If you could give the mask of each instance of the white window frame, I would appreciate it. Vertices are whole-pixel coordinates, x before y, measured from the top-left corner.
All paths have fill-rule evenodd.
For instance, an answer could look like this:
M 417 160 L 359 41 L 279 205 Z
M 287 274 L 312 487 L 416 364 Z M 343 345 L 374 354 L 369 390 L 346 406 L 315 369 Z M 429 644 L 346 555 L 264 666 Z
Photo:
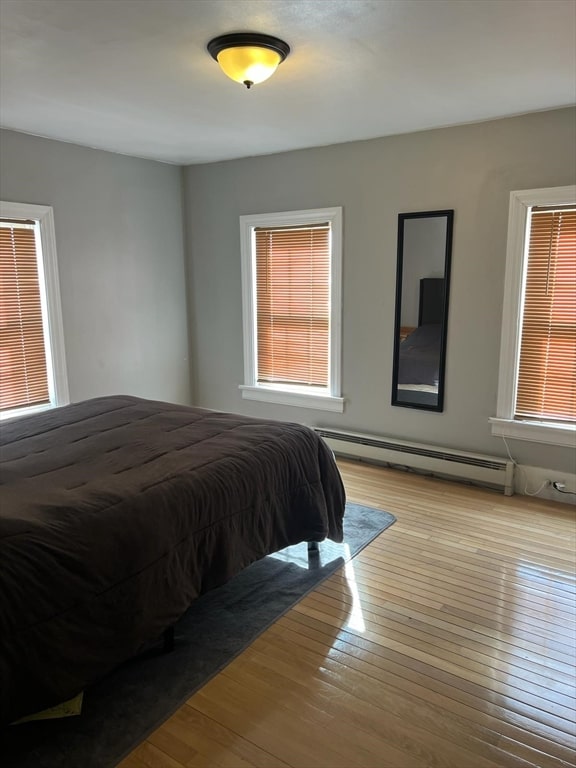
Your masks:
M 244 384 L 240 386 L 243 398 L 271 403 L 339 412 L 344 411 L 344 400 L 341 396 L 341 332 L 342 226 L 342 207 L 328 208 L 240 216 L 243 310 L 244 363 Z M 314 387 L 267 384 L 257 382 L 257 332 L 255 308 L 256 304 L 256 276 L 255 227 L 311 226 L 329 221 L 331 234 L 330 286 L 329 384 L 325 390 Z
M 522 324 L 524 283 L 525 279 L 529 243 L 528 232 L 530 209 L 535 206 L 573 205 L 576 201 L 576 185 L 559 187 L 514 191 L 510 193 L 509 219 L 500 358 L 497 409 L 496 417 L 490 418 L 493 435 L 562 446 L 576 446 L 576 425 L 566 425 L 534 420 L 522 421 L 514 419 Z
M 0 218 L 31 220 L 37 222 L 36 248 L 46 354 L 49 395 L 50 403 L 13 409 L 0 413 L 0 420 L 26 415 L 70 403 L 65 351 L 56 247 L 53 207 L 0 201 Z

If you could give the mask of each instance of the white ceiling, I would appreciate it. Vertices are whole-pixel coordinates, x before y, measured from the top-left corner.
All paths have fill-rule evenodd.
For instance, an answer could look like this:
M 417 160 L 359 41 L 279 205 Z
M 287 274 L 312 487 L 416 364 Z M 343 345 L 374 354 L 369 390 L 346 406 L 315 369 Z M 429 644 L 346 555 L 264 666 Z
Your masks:
M 395 134 L 565 106 L 576 102 L 576 0 L 0 0 L 0 121 L 3 127 L 117 152 L 181 164 L 200 163 Z M 237 31 L 255 31 L 279 36 L 291 45 L 291 54 L 269 81 L 248 90 L 225 77 L 206 50 L 206 43 L 216 35 Z

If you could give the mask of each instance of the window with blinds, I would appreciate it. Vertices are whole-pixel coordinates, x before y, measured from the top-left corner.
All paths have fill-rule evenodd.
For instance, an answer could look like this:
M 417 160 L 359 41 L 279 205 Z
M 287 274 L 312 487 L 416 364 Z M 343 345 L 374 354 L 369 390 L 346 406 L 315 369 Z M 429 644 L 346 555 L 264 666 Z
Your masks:
M 338 412 L 344 412 L 345 399 L 341 396 L 342 252 L 342 207 L 333 207 L 240 216 L 240 231 L 242 283 L 244 383 L 239 385 L 243 398 L 270 403 Z
M 33 222 L 18 222 L 1 219 L 0 224 L 0 412 L 30 406 L 45 404 L 50 402 L 41 290 L 38 269 L 37 244 L 37 225 Z
M 520 420 L 536 420 L 567 422 L 576 422 L 576 207 L 533 207 L 529 219 L 529 238 L 524 282 L 522 324 L 516 400 L 514 418 Z
M 330 225 L 326 223 L 312 226 L 280 227 L 255 227 L 256 293 L 257 383 L 265 383 L 327 388 L 329 383 L 330 325 Z

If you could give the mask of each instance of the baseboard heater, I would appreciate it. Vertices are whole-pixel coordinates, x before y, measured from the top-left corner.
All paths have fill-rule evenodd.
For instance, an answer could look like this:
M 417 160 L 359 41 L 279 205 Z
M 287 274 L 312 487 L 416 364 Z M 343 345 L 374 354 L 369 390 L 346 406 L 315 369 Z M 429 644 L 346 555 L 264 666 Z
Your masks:
M 441 447 L 383 438 L 371 435 L 314 427 L 313 429 L 324 439 L 336 455 L 363 459 L 393 466 L 407 467 L 428 472 L 435 475 L 455 478 L 488 486 L 503 489 L 505 495 L 513 495 L 514 467 L 513 462 L 501 458 L 446 449 Z

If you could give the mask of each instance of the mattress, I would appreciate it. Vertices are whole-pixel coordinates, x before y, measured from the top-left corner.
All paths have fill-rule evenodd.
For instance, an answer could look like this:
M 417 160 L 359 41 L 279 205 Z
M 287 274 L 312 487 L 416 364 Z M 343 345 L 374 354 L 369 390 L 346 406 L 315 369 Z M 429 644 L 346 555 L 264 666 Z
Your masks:
M 399 351 L 398 384 L 404 384 L 438 386 L 440 357 L 441 335 L 441 326 L 436 324 L 421 325 L 401 341 Z
M 4 723 L 71 697 L 137 652 L 179 618 L 197 596 L 224 583 L 250 563 L 278 549 L 304 540 L 319 541 L 327 537 L 341 542 L 345 497 L 342 482 L 331 451 L 314 431 L 299 424 L 258 419 L 125 396 L 93 399 L 2 424 L 0 443 L 0 722 Z

